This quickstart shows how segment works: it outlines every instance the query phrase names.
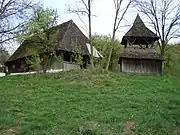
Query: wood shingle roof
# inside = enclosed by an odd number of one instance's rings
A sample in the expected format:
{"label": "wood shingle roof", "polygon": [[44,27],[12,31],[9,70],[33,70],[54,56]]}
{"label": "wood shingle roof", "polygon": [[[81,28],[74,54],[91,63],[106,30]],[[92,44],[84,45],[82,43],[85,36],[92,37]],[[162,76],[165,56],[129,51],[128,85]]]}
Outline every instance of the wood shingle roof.
{"label": "wood shingle roof", "polygon": [[[56,26],[50,29],[54,31],[53,36],[54,38],[51,40],[57,40],[57,43],[56,50],[60,50],[70,52],[74,52],[76,46],[73,44],[76,43],[79,47],[80,45],[81,53],[84,55],[89,55],[89,52],[86,45],[89,41],[87,37],[86,37],[72,20],[66,22]],[[24,41],[14,53],[9,59],[7,62],[10,62],[17,59],[29,56],[31,56],[33,51],[38,48],[39,48],[39,44],[34,41],[35,37],[30,38],[32,39],[26,40]],[[44,51],[42,50],[38,50],[39,53],[41,53]]]}
{"label": "wood shingle roof", "polygon": [[130,29],[123,37],[122,42],[122,44],[126,45],[129,40],[130,43],[137,44],[151,44],[159,39],[159,37],[153,32],[147,28],[142,20],[139,15],[138,13],[132,27]]}

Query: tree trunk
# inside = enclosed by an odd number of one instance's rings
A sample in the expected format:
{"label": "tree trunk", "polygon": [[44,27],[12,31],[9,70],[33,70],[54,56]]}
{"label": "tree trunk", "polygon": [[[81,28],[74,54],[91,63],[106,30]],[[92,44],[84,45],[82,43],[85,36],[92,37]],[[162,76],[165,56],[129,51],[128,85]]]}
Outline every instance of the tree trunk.
{"label": "tree trunk", "polygon": [[113,42],[115,38],[116,31],[116,27],[117,23],[118,15],[119,10],[117,10],[115,16],[114,20],[115,18],[114,22],[113,31],[113,35],[111,41],[112,46],[111,44],[111,46],[109,55],[108,60],[106,66],[106,70],[110,69],[109,68],[109,67],[111,60],[113,50],[114,46],[114,43]]}
{"label": "tree trunk", "polygon": [[92,41],[91,28],[91,0],[88,0],[88,11],[89,9],[88,13],[89,12],[88,16],[89,20],[89,36],[91,51],[90,59],[91,63],[91,67],[93,68],[94,67],[93,54],[93,50]]}
{"label": "tree trunk", "polygon": [[[114,47],[114,43],[113,42],[115,38],[115,32],[116,34],[115,28],[114,26],[113,35],[113,36],[111,40],[111,46],[109,55],[106,67],[106,70],[110,69],[109,68],[112,56],[113,49]],[[116,21],[114,22],[116,23]],[[116,25],[117,24],[115,24],[115,25]]]}
{"label": "tree trunk", "polygon": [[47,69],[46,65],[44,65],[42,66],[43,74],[46,74],[47,73]]}
{"label": "tree trunk", "polygon": [[44,74],[48,73],[46,71],[48,70],[44,69],[43,70],[43,74]]}
{"label": "tree trunk", "polygon": [[161,57],[164,57],[165,55],[165,51],[166,45],[165,41],[161,41]]}
{"label": "tree trunk", "polygon": [[161,56],[164,57],[165,56],[165,52],[163,48],[161,51]]}
{"label": "tree trunk", "polygon": [[[111,45],[110,52],[108,58],[107,65],[106,66],[106,70],[110,69],[109,68],[110,63],[112,54],[113,48],[112,46],[114,45]],[[111,41],[111,43],[112,43],[112,42]]]}

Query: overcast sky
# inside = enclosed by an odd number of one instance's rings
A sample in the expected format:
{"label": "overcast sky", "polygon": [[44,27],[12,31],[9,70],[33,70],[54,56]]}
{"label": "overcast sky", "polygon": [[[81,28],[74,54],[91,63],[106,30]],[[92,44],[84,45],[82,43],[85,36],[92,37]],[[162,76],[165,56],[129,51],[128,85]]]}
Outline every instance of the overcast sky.
{"label": "overcast sky", "polygon": [[[95,15],[96,16],[92,18],[92,32],[93,34],[108,35],[108,34],[112,35],[112,31],[115,13],[114,4],[113,0],[94,0],[93,3],[92,9],[93,15]],[[57,9],[58,13],[59,13],[60,17],[59,23],[62,23],[71,19],[74,21],[83,32],[86,36],[87,35],[87,31],[86,33],[84,29],[85,28],[83,24],[77,16],[78,15],[66,13],[68,12],[67,11],[68,5],[70,5],[72,9],[76,7],[76,1],[78,0],[41,0],[45,7],[49,7]],[[121,23],[121,26],[116,36],[117,39],[121,40],[124,34],[129,30],[133,23],[138,12],[135,8],[130,8],[125,16],[125,20]],[[140,16],[148,28],[155,32],[153,28],[153,27],[150,26],[150,24],[145,16],[145,15],[138,13],[141,15]],[[88,24],[88,18],[85,16],[81,18]],[[125,0],[123,4],[125,7],[127,1]],[[179,40],[175,39],[177,40],[171,40],[171,42],[176,42]],[[129,26],[124,26],[126,25],[131,25]],[[177,0],[178,3],[179,0]]]}
{"label": "overcast sky", "polygon": [[[112,34],[112,30],[115,13],[114,8],[113,0],[94,0],[93,5],[93,10],[92,8],[93,15],[95,15],[92,19],[92,31],[94,35],[95,33],[105,35]],[[42,4],[43,3],[45,7],[49,7],[57,9],[58,12],[60,16],[60,20],[59,23],[61,23],[69,20],[72,19],[84,33],[85,35],[86,33],[84,29],[85,28],[83,24],[80,20],[75,14],[71,14],[67,13],[68,4],[69,6],[70,4],[71,8],[75,8],[76,6],[75,0],[42,0]],[[132,24],[136,16],[137,12],[135,9],[131,9],[126,15],[125,17],[126,21],[123,22],[122,25],[123,26],[126,24]],[[129,27],[121,27],[118,32],[116,38],[121,39],[122,37],[129,28]],[[87,21],[88,21],[86,16],[82,16],[83,19],[88,25]]]}
{"label": "overcast sky", "polygon": [[[114,5],[113,0],[94,0],[92,9],[93,15],[95,15],[92,19],[92,33],[95,34],[104,35],[108,35],[108,34],[112,35],[112,31],[115,13]],[[40,0],[40,2],[46,7],[57,9],[59,16],[60,14],[59,20],[59,24],[60,24],[69,20],[72,19],[78,26],[83,32],[86,36],[88,32],[83,29],[85,28],[83,24],[77,16],[78,15],[67,13],[68,4],[71,8],[75,8],[76,6],[76,1],[78,0]],[[121,40],[124,34],[129,30],[133,23],[138,12],[135,8],[130,8],[126,14],[125,16],[125,20],[123,21],[119,30],[116,35],[116,38],[120,40]],[[147,18],[142,14],[140,14],[140,16],[148,28],[155,32],[153,28],[149,25]],[[86,24],[87,26],[88,22],[88,18],[86,16],[82,16],[82,18]],[[17,44],[17,47],[13,48],[11,52],[13,52],[18,46]],[[178,42],[178,40],[174,40],[170,42]],[[131,25],[129,26],[123,27],[126,25]],[[177,0],[178,3],[179,0]],[[126,3],[123,4],[126,5]],[[126,0],[124,1],[127,2]]]}

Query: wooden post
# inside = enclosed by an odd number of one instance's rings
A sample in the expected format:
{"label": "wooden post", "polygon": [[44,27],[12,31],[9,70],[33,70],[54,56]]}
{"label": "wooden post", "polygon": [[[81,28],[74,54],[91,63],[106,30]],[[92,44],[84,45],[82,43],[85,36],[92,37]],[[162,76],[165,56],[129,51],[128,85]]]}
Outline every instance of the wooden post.
{"label": "wooden post", "polygon": [[127,40],[127,45],[126,43],[125,48],[128,46],[129,46],[129,40]]}

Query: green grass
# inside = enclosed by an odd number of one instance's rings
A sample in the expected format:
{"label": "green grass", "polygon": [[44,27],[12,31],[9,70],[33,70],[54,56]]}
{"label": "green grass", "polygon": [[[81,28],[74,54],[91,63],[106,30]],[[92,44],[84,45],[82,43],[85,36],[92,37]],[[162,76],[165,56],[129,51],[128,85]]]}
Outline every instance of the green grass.
{"label": "green grass", "polygon": [[83,77],[81,73],[75,72],[68,72],[44,76],[40,75],[11,76],[0,78],[0,134],[5,135],[87,135],[176,135],[180,134],[180,81],[177,77],[139,75],[115,73],[91,74],[89,72],[85,72]]}

